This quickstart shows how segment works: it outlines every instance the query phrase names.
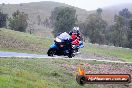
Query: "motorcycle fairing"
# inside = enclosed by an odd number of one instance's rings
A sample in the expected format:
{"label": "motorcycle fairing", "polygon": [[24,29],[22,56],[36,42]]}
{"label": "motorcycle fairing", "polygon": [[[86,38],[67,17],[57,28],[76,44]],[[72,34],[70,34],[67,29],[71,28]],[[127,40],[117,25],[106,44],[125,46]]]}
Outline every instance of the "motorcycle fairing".
{"label": "motorcycle fairing", "polygon": [[50,48],[58,49],[58,48],[55,43],[51,45]]}

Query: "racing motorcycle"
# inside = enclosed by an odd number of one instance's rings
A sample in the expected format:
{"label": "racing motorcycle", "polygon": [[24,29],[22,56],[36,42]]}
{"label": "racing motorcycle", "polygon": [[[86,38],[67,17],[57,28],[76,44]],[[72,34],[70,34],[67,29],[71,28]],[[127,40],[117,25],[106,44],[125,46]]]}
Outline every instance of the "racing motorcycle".
{"label": "racing motorcycle", "polygon": [[61,55],[68,56],[70,58],[72,58],[74,56],[73,52],[73,48],[70,40],[62,40],[58,38],[57,37],[54,41],[54,44],[51,45],[47,53],[49,55],[47,56],[52,56],[56,55],[61,56]]}
{"label": "racing motorcycle", "polygon": [[51,45],[47,53],[49,55],[47,56],[52,56],[56,55],[61,56],[61,55],[68,56],[70,58],[74,57],[77,53],[79,51],[77,50],[84,47],[84,46],[82,41],[79,42],[79,46],[73,45],[70,40],[62,40],[58,38],[57,37],[54,41],[54,44]]}

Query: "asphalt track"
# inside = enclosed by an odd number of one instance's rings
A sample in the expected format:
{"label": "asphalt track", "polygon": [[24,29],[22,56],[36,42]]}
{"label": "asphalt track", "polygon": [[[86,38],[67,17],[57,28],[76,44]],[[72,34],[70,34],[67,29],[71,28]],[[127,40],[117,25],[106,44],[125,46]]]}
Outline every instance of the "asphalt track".
{"label": "asphalt track", "polygon": [[58,58],[63,59],[69,59],[74,60],[72,59],[77,60],[75,59],[82,60],[89,60],[94,61],[107,62],[120,63],[127,63],[132,64],[132,62],[116,61],[106,60],[100,60],[89,58],[86,59],[78,57],[70,58],[69,58],[65,56],[58,56],[50,57],[46,55],[30,54],[24,53],[10,52],[1,52],[0,50],[0,55],[1,59],[3,57],[13,57],[26,58],[48,58],[46,59],[51,58],[56,58],[60,59]]}
{"label": "asphalt track", "polygon": [[63,58],[58,56],[52,57],[50,57],[46,55],[42,55],[34,54],[20,53],[14,52],[1,52],[0,50],[0,57],[14,57],[27,58]]}

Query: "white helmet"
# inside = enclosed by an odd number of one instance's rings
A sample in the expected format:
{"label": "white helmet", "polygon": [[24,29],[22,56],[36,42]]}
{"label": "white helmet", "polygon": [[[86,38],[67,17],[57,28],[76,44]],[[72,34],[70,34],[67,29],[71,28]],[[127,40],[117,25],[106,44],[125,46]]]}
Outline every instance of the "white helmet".
{"label": "white helmet", "polygon": [[79,27],[76,27],[76,30],[79,31]]}
{"label": "white helmet", "polygon": [[74,27],[73,30],[79,30],[79,27]]}
{"label": "white helmet", "polygon": [[73,30],[74,33],[77,33],[79,31],[79,27],[74,27]]}

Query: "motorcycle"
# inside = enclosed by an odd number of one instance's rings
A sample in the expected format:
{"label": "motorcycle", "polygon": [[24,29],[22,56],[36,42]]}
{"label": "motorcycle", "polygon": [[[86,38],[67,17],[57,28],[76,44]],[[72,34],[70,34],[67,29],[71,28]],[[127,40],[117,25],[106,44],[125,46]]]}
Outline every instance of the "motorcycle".
{"label": "motorcycle", "polygon": [[78,49],[85,47],[84,46],[82,41],[79,41],[79,46],[73,45],[72,44],[70,40],[68,40],[62,41],[61,39],[57,38],[54,40],[54,44],[51,45],[47,53],[49,57],[50,56],[55,56],[53,55],[63,56],[61,55],[68,56],[70,58],[74,57],[75,55],[76,53],[77,55]]}
{"label": "motorcycle", "polygon": [[74,56],[73,52],[73,48],[70,40],[62,40],[58,38],[57,37],[54,41],[54,44],[51,45],[47,53],[49,55],[47,56],[52,56],[56,55],[61,56],[61,55],[68,56],[70,58],[72,58]]}

